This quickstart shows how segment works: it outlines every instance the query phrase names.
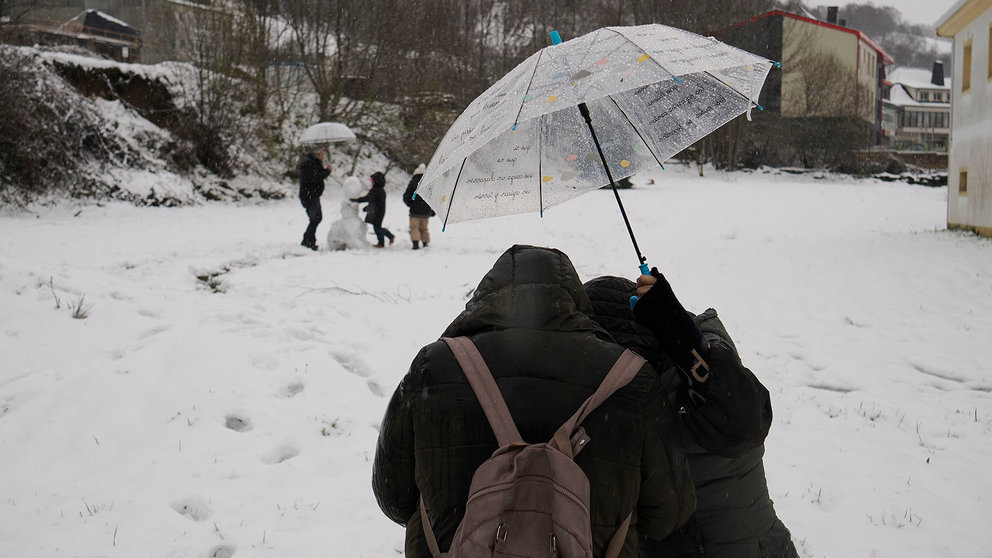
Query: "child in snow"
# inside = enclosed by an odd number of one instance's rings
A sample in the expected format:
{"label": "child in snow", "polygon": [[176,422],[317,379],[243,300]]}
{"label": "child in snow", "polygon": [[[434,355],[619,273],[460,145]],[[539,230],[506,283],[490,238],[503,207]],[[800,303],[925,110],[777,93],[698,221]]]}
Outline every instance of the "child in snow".
{"label": "child in snow", "polygon": [[367,202],[368,204],[364,209],[366,212],[365,222],[371,224],[376,235],[378,243],[373,247],[380,248],[384,247],[384,237],[388,238],[391,246],[395,241],[395,236],[387,229],[381,226],[383,221],[386,209],[385,178],[383,172],[376,172],[370,176],[372,186],[369,192],[364,196],[356,198],[350,198],[350,202]]}

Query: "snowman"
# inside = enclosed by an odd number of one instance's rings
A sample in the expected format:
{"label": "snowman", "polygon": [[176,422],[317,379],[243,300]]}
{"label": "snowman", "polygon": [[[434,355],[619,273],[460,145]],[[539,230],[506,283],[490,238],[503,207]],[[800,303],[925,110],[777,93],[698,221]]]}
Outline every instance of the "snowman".
{"label": "snowman", "polygon": [[344,180],[343,185],[345,196],[341,203],[340,218],[333,222],[328,233],[326,245],[329,250],[366,249],[371,247],[367,234],[367,225],[359,213],[359,205],[350,202],[349,198],[360,197],[365,193],[360,180],[356,177],[350,176]]}

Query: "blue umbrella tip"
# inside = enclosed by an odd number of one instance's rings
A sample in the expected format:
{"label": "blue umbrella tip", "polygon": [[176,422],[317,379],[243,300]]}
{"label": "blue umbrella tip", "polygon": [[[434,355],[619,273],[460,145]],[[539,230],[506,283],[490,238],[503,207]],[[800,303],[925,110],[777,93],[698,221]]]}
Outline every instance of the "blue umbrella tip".
{"label": "blue umbrella tip", "polygon": [[554,30],[550,32],[550,37],[552,41],[552,44],[555,45],[562,43],[562,40],[558,31]]}
{"label": "blue umbrella tip", "polygon": [[681,83],[681,79],[677,76],[673,76],[674,79],[676,83]]}

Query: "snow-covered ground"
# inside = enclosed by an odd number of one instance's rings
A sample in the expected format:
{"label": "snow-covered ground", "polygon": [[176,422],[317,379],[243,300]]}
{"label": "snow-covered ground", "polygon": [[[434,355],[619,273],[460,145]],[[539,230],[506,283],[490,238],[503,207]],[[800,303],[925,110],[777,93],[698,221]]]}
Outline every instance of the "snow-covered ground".
{"label": "snow-covered ground", "polygon": [[[0,557],[382,557],[402,554],[403,529],[385,520],[375,505],[369,481],[377,427],[388,398],[420,346],[436,339],[498,256],[514,242],[557,247],[570,255],[583,280],[603,274],[636,275],[635,256],[610,191],[595,191],[545,213],[450,225],[445,233],[434,218],[430,248],[410,251],[400,184],[393,184],[385,225],[398,235],[396,244],[383,250],[315,253],[298,246],[306,216],[296,200],[171,208],[138,208],[123,204],[63,206],[0,216]],[[643,253],[664,271],[689,310],[717,307],[748,365],[771,390],[775,415],[765,458],[772,498],[804,557],[972,557],[992,555],[992,540],[984,529],[992,520],[992,345],[992,241],[945,230],[946,189],[877,182],[755,174],[693,176],[695,171],[674,166],[622,193]],[[321,245],[343,194],[332,186],[324,196],[325,220],[317,233]],[[86,319],[72,319],[72,308],[88,310]]]}

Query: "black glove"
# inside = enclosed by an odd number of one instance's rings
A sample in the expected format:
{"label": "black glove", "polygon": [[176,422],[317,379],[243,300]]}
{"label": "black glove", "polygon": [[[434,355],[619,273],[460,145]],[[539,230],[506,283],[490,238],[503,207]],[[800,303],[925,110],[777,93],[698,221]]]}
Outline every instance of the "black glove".
{"label": "black glove", "polygon": [[652,268],[651,274],[657,281],[644,295],[639,298],[632,309],[636,320],[653,331],[661,346],[683,372],[688,373],[696,367],[699,375],[705,376],[707,371],[699,368],[702,363],[698,362],[700,358],[705,359],[708,353],[709,345],[698,326],[676,297],[669,283],[657,268]]}

